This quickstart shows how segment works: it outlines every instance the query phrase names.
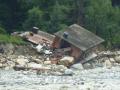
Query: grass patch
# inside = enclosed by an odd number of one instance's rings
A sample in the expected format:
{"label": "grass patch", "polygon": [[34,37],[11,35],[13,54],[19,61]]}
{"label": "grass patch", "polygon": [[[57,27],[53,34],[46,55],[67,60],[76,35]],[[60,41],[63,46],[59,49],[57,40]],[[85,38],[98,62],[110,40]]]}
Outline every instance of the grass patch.
{"label": "grass patch", "polygon": [[20,37],[7,35],[5,34],[0,34],[0,43],[7,43],[18,44],[18,45],[22,44],[26,44]]}

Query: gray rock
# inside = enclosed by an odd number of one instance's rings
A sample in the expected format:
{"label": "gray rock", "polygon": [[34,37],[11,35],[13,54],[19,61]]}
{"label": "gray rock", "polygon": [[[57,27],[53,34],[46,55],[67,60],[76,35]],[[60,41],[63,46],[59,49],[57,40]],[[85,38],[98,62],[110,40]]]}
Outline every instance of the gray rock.
{"label": "gray rock", "polygon": [[119,63],[120,63],[120,56],[116,56],[115,59],[116,62]]}
{"label": "gray rock", "polygon": [[68,68],[66,66],[62,65],[52,65],[51,67],[53,71],[63,72]]}
{"label": "gray rock", "polygon": [[113,58],[109,58],[111,63],[115,63],[115,59]]}
{"label": "gray rock", "polygon": [[42,68],[42,65],[41,64],[37,64],[33,62],[29,63],[28,63],[27,67],[28,65],[28,68]]}
{"label": "gray rock", "polygon": [[73,64],[74,62],[74,57],[66,56],[62,58],[58,63],[58,64],[66,66],[69,66]]}
{"label": "gray rock", "polygon": [[105,67],[109,69],[112,68],[112,63],[108,60],[106,60],[104,64]]}
{"label": "gray rock", "polygon": [[45,63],[43,64],[48,65],[52,64],[50,60],[46,61],[43,62]]}
{"label": "gray rock", "polygon": [[3,66],[1,62],[0,64],[0,68],[4,67]]}
{"label": "gray rock", "polygon": [[86,64],[83,64],[84,69],[92,69],[93,68],[92,64],[88,63],[84,63]]}
{"label": "gray rock", "polygon": [[66,69],[64,73],[64,75],[73,75],[75,73],[70,69]]}
{"label": "gray rock", "polygon": [[74,70],[83,70],[84,69],[82,64],[80,63],[76,63],[78,64],[73,64],[70,68]]}

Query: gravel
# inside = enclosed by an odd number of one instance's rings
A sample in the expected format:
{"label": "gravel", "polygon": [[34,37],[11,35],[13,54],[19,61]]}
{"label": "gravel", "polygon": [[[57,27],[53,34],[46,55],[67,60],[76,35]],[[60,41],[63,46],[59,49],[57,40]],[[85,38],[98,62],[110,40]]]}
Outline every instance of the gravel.
{"label": "gravel", "polygon": [[98,68],[87,70],[78,71],[74,72],[76,74],[72,76],[50,76],[36,75],[36,73],[35,72],[27,71],[22,71],[6,70],[0,70],[0,90],[120,90],[120,67],[118,66],[114,67],[110,68],[112,69],[100,68]]}

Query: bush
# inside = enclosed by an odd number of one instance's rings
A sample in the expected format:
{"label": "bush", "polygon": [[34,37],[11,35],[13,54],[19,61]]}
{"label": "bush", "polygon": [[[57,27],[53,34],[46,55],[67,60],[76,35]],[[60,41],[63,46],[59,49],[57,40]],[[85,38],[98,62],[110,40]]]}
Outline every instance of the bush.
{"label": "bush", "polygon": [[0,43],[7,43],[20,44],[25,44],[25,43],[20,37],[7,35],[3,34],[0,34]]}
{"label": "bush", "polygon": [[6,34],[6,30],[4,28],[0,27],[0,34]]}

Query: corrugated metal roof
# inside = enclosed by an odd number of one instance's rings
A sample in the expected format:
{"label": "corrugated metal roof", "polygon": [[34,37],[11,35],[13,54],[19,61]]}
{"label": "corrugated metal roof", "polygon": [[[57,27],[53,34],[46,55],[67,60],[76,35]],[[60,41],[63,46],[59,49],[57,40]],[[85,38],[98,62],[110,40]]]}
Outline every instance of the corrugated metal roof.
{"label": "corrugated metal roof", "polygon": [[48,43],[52,44],[52,41],[45,37],[41,36],[37,34],[33,34],[33,36],[30,36],[30,35],[26,37],[28,41],[29,41],[35,44],[43,43],[45,41],[50,42]]}
{"label": "corrugated metal roof", "polygon": [[32,35],[28,35],[26,36],[27,40],[35,44],[43,43],[45,41],[49,42],[51,45],[55,36],[50,34],[46,32],[41,31],[39,30],[37,34],[34,34],[34,32],[32,37]]}
{"label": "corrugated metal roof", "polygon": [[[70,43],[79,48],[83,51],[89,50],[88,49],[93,47],[105,41],[101,38],[97,36],[91,32],[80,26],[76,24],[74,24],[70,26],[65,30],[62,30],[54,34],[57,36],[65,40]],[[65,31],[66,32],[68,33],[68,37],[66,38],[63,36]]]}

